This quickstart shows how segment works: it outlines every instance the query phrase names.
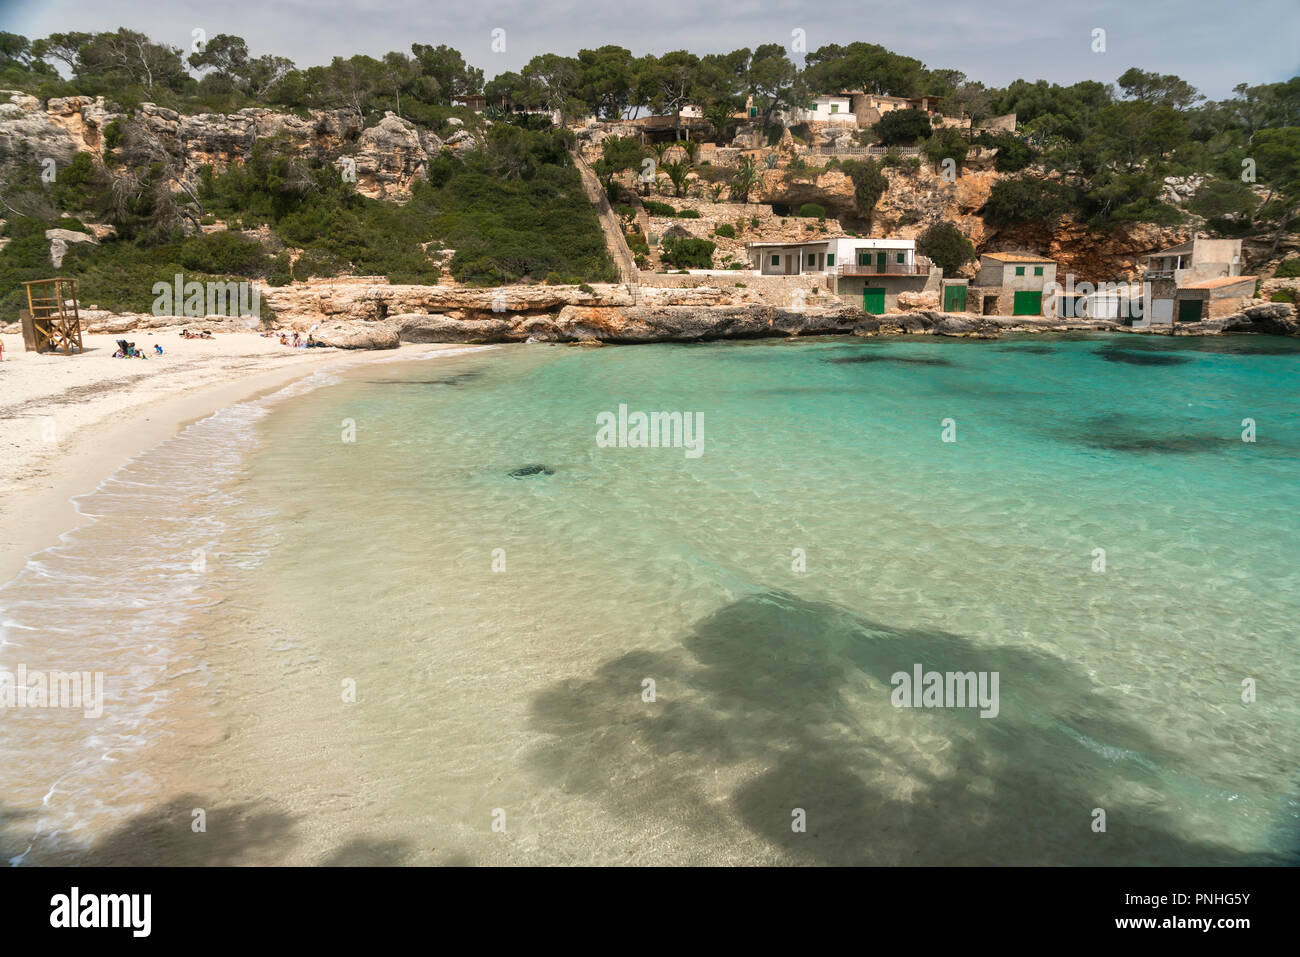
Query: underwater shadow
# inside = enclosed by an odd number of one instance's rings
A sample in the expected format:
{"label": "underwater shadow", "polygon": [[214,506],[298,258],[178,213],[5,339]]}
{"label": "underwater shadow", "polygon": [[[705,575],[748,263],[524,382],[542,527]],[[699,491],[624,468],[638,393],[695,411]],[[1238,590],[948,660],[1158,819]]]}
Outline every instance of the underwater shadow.
{"label": "underwater shadow", "polygon": [[[1116,716],[1116,709],[1080,669],[1054,655],[1021,648],[986,646],[948,632],[890,628],[831,604],[768,591],[733,602],[701,621],[669,653],[637,649],[607,661],[586,678],[566,680],[534,696],[530,723],[550,738],[528,758],[531,769],[551,787],[596,796],[614,815],[641,822],[647,815],[676,832],[697,830],[725,840],[756,837],[767,860],[829,865],[962,864],[1267,864],[1279,859],[1241,852],[1206,835],[1190,839],[1158,799],[1169,777],[1193,779],[1198,774],[1141,728]],[[890,702],[891,676],[918,663],[928,671],[997,671],[1000,675],[1000,714],[982,719],[974,709],[895,708]],[[1091,831],[1093,808],[1107,811],[1107,833]],[[656,681],[656,702],[641,701],[642,680]],[[806,834],[791,829],[796,807],[807,812]],[[718,781],[737,781],[719,801]]]}
{"label": "underwater shadow", "polygon": [[[290,852],[301,844],[299,828],[303,816],[287,813],[266,801],[252,801],[229,805],[188,793],[148,809],[128,819],[96,839],[82,844],[54,846],[39,840],[26,863],[41,866],[274,866],[284,864]],[[408,863],[413,849],[408,841],[350,838],[315,864],[326,866],[390,866]],[[33,839],[13,825],[36,817],[31,812],[0,807],[0,848],[23,850]],[[205,809],[204,830],[193,830],[194,810]]]}

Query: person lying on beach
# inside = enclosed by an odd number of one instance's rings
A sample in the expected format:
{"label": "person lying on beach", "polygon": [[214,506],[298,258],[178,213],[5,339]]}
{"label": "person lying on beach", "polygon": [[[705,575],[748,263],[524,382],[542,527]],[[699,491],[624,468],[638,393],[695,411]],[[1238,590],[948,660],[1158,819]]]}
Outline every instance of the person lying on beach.
{"label": "person lying on beach", "polygon": [[199,338],[206,339],[213,339],[214,337],[211,331],[204,329],[200,334]]}
{"label": "person lying on beach", "polygon": [[154,347],[155,351],[155,355],[163,355],[163,347],[159,344],[155,344]]}

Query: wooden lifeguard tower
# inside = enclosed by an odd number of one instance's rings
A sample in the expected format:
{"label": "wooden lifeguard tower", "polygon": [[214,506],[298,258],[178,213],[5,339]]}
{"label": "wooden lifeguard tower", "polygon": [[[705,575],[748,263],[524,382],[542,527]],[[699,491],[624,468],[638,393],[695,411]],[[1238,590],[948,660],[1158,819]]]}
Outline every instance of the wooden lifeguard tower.
{"label": "wooden lifeguard tower", "polygon": [[69,356],[74,349],[79,353],[83,351],[82,335],[74,280],[67,277],[25,282],[28,304],[27,314],[23,318],[23,333],[26,350],[39,352],[59,350]]}

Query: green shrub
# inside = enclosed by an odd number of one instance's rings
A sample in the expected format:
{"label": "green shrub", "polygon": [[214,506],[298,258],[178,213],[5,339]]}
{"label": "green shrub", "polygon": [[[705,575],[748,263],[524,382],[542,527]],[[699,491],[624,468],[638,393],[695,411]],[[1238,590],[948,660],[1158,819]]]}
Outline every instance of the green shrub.
{"label": "green shrub", "polygon": [[291,272],[293,280],[301,281],[311,278],[327,278],[339,275],[347,271],[347,263],[328,250],[309,248],[303,252],[293,264]]}
{"label": "green shrub", "polygon": [[660,244],[660,253],[662,261],[667,265],[683,269],[693,268],[706,269],[712,267],[712,255],[717,245],[708,239],[689,237],[665,237]]}
{"label": "green shrub", "polygon": [[664,203],[652,200],[644,200],[642,204],[649,215],[661,217],[675,217],[677,214],[677,210],[669,204]]}
{"label": "green shrub", "polygon": [[989,224],[997,226],[1009,226],[1031,221],[1051,221],[1072,207],[1073,192],[1065,185],[1026,176],[1016,178],[1001,180],[994,184],[985,207],[985,219]]}
{"label": "green shrub", "polygon": [[1293,303],[1295,300],[1295,292],[1290,289],[1278,289],[1271,294],[1270,301],[1275,302],[1284,302]]}
{"label": "green shrub", "polygon": [[872,211],[888,186],[889,180],[880,166],[870,160],[863,162],[850,160],[843,163],[843,171],[849,175],[855,186],[855,200],[860,214],[870,220]]}
{"label": "green shrub", "polygon": [[724,223],[718,225],[715,230],[715,235],[723,238],[736,239],[736,233],[734,227],[730,224]]}
{"label": "green shrub", "polygon": [[801,217],[824,219],[827,215],[826,210],[822,205],[814,203],[806,203],[800,206],[798,214]]}
{"label": "green shrub", "polygon": [[677,213],[677,218],[684,219],[700,219],[700,214],[697,210],[691,209],[683,209]]}
{"label": "green shrub", "polygon": [[945,275],[952,276],[961,266],[975,258],[975,247],[956,226],[946,221],[939,221],[925,230],[917,240],[917,252],[928,257],[944,271]]}
{"label": "green shrub", "polygon": [[1300,258],[1286,260],[1277,267],[1274,273],[1274,278],[1296,278],[1300,277]]}

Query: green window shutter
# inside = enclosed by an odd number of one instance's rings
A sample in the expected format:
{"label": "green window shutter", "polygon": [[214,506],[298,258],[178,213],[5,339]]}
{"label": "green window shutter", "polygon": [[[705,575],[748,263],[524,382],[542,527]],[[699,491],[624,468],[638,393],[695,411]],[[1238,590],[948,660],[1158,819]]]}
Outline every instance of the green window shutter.
{"label": "green window shutter", "polygon": [[811,267],[815,266],[816,262],[816,253],[811,253],[807,255],[807,265]]}
{"label": "green window shutter", "polygon": [[771,265],[775,267],[780,265],[780,259],[779,255],[771,255]]}
{"label": "green window shutter", "polygon": [[1025,267],[1021,266],[1017,266],[1015,269],[1015,276],[1025,276]]}
{"label": "green window shutter", "polygon": [[902,265],[905,261],[905,253],[899,252],[896,256],[896,262]]}
{"label": "green window shutter", "polygon": [[1034,267],[1034,276],[1042,276],[1044,272],[1044,267],[1040,266]]}
{"label": "green window shutter", "polygon": [[870,252],[864,251],[858,251],[858,265],[863,266],[870,265],[871,259]]}
{"label": "green window shutter", "polygon": [[828,252],[826,262],[827,266],[830,267],[834,266],[835,254]]}

